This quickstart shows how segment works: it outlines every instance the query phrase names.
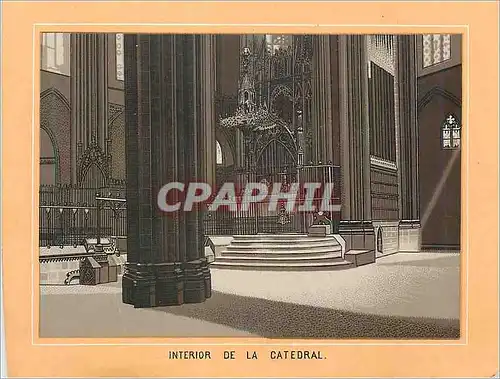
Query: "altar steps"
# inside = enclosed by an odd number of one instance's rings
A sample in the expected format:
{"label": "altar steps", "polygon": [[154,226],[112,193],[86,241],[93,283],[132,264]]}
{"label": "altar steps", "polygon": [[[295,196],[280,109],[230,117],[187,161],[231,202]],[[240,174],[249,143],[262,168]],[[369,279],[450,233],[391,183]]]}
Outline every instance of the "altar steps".
{"label": "altar steps", "polygon": [[230,243],[211,265],[211,268],[247,270],[301,271],[314,270],[336,270],[354,267],[353,263],[343,258],[342,247],[334,236],[318,237],[311,237],[299,234],[259,235],[235,235]]}

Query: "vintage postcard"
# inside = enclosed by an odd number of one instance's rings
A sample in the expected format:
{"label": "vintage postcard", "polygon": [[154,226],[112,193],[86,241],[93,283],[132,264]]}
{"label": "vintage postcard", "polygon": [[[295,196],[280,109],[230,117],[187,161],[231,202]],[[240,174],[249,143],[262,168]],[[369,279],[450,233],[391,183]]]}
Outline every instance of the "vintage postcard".
{"label": "vintage postcard", "polygon": [[498,372],[498,8],[497,2],[79,2],[11,2],[3,3],[2,132],[3,288],[8,376],[71,377],[337,377],[414,377],[495,376]]}

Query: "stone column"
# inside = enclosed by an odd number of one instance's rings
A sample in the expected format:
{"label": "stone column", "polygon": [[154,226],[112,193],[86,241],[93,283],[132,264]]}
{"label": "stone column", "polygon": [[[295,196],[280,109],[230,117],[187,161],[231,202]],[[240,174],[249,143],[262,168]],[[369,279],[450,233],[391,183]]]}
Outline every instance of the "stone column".
{"label": "stone column", "polygon": [[[127,189],[128,260],[123,278],[123,301],[136,307],[150,307],[202,302],[211,295],[211,285],[210,274],[204,252],[202,210],[195,208],[191,211],[165,214],[159,208],[157,201],[158,193],[162,186],[170,182],[188,183],[203,180],[205,176],[204,132],[207,124],[206,117],[209,112],[211,102],[207,94],[213,94],[213,88],[206,88],[212,81],[203,81],[206,61],[200,52],[209,50],[211,38],[189,35],[125,35],[125,81]],[[180,198],[178,191],[168,198],[171,204]]]}
{"label": "stone column", "polygon": [[342,219],[340,233],[345,235],[348,248],[370,248],[374,243],[373,228],[371,224],[371,215],[369,133],[368,93],[368,65],[366,36],[360,35],[341,35],[339,39],[339,75],[340,109],[340,129],[342,188]]}
{"label": "stone column", "polygon": [[81,105],[81,98],[83,94],[82,89],[83,83],[83,69],[82,67],[84,63],[82,57],[83,51],[83,45],[81,41],[81,34],[71,33],[70,36],[71,54],[70,65],[71,110],[71,183],[76,184],[78,180],[77,171],[78,158],[80,157],[81,153],[82,126],[83,122],[82,114],[78,111]]}
{"label": "stone column", "polygon": [[312,80],[313,94],[312,114],[313,118],[312,122],[313,136],[313,156],[315,161],[320,161],[324,163],[329,161],[333,162],[333,138],[332,107],[332,95],[331,86],[332,82],[331,73],[331,56],[330,35],[318,35],[313,38],[313,76]]}
{"label": "stone column", "polygon": [[107,155],[108,135],[108,52],[107,34],[94,34],[72,33],[71,38],[71,118],[72,122],[71,149],[72,171],[72,182],[76,184],[78,180],[78,165],[79,159],[92,142],[96,143],[104,155]]}
{"label": "stone column", "polygon": [[367,56],[365,36],[348,35],[350,36],[340,36],[339,56],[340,62],[340,79],[339,88],[340,96],[341,138],[341,158],[343,199],[342,206],[342,217],[346,220],[371,220],[370,187],[369,123],[368,106],[368,89]]}
{"label": "stone column", "polygon": [[416,53],[416,45],[415,36],[406,35],[398,36],[397,43],[398,65],[397,69],[398,81],[398,94],[401,101],[399,101],[399,153],[401,173],[401,219],[406,220],[419,220],[418,175],[418,145],[417,112],[417,76]]}
{"label": "stone column", "polygon": [[399,137],[398,148],[400,191],[400,250],[415,251],[420,249],[420,228],[419,179],[418,153],[419,149],[417,115],[417,86],[416,35],[400,35],[397,39],[397,60],[398,104]]}
{"label": "stone column", "polygon": [[[247,150],[247,145],[243,131],[237,128],[236,127],[235,134],[235,138],[236,168],[247,169],[247,160],[249,153]],[[250,48],[252,54],[257,53],[254,51],[255,45],[255,34],[244,34],[240,36],[240,49],[238,53],[239,58],[238,83],[240,82],[241,78],[241,53],[244,48]],[[238,104],[239,102],[239,94],[240,88],[238,84],[237,94]],[[238,183],[239,186],[244,185],[244,183]]]}
{"label": "stone column", "polygon": [[203,136],[204,134],[203,145],[203,153],[205,156],[203,160],[205,176],[204,180],[212,186],[216,186],[216,117],[214,96],[216,88],[216,35],[201,35],[200,54],[202,68],[201,72],[201,110],[203,114],[202,120]]}

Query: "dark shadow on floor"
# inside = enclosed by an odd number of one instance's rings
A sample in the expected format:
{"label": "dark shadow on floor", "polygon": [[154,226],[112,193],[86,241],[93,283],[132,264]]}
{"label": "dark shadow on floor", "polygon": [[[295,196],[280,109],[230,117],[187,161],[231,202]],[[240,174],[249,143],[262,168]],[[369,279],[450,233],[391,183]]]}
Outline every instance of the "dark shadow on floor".
{"label": "dark shadow on floor", "polygon": [[362,339],[366,338],[403,339],[458,339],[460,335],[459,320],[445,320],[371,315],[310,306],[293,304],[282,302],[223,293],[215,292],[204,304],[189,304],[176,307],[152,308],[155,310],[206,321],[227,326],[267,338],[329,338],[333,339],[350,338]]}
{"label": "dark shadow on floor", "polygon": [[384,262],[383,258],[377,260],[377,264],[385,266],[402,266],[423,267],[444,268],[456,268],[460,267],[460,255],[459,254],[452,256],[438,257],[434,257],[426,259],[415,260],[396,262]]}

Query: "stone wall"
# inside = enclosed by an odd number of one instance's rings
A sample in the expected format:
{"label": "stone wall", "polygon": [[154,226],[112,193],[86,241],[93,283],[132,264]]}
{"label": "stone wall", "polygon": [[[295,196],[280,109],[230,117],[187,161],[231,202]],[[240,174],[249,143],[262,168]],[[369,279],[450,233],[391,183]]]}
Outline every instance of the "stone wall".
{"label": "stone wall", "polygon": [[[40,262],[40,285],[65,285],[64,281],[65,281],[67,273],[71,271],[78,270],[80,262],[78,259],[68,260],[48,261]],[[123,254],[116,258],[120,263],[118,270],[118,274],[123,273],[123,267],[126,262],[126,255]],[[79,283],[77,279],[74,279],[71,284],[77,284]]]}
{"label": "stone wall", "polygon": [[419,223],[413,223],[409,222],[401,221],[399,227],[399,252],[415,252],[421,250],[421,231]]}
{"label": "stone wall", "polygon": [[345,251],[354,250],[375,250],[375,237],[373,225],[370,221],[346,221],[344,220],[340,222],[339,231],[339,235],[345,240]]}
{"label": "stone wall", "polygon": [[[63,285],[66,278],[66,274],[71,271],[79,269],[79,260],[69,260],[65,261],[45,262],[40,262],[40,285]],[[72,283],[79,283],[77,281]]]}

